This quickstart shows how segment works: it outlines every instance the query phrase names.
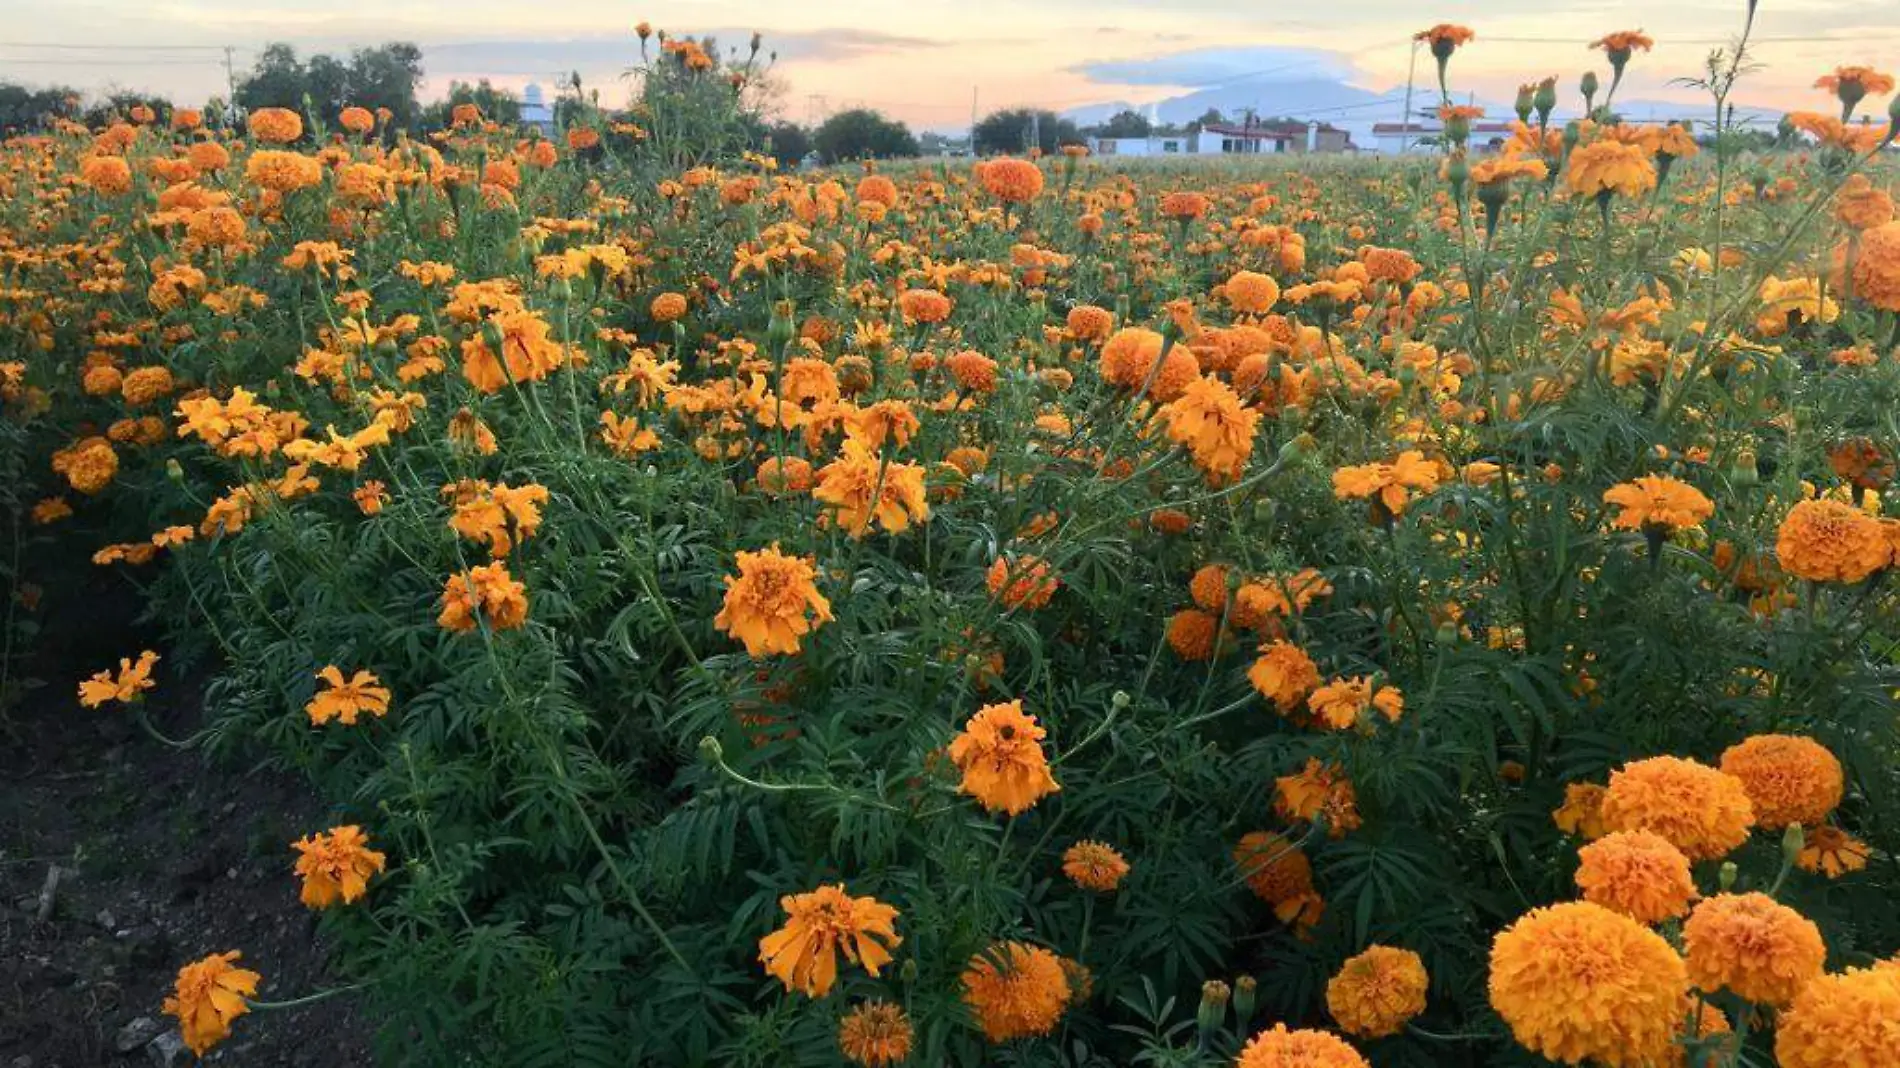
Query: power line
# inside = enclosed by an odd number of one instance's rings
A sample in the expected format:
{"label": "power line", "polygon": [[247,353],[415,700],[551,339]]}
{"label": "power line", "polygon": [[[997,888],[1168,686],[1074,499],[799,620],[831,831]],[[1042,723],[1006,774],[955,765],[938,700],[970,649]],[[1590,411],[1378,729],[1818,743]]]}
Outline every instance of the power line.
{"label": "power line", "polygon": [[[47,50],[108,51],[192,51],[223,52],[226,46],[218,45],[142,45],[33,42],[0,42],[0,48]],[[254,51],[248,48],[238,48],[237,51]]]}

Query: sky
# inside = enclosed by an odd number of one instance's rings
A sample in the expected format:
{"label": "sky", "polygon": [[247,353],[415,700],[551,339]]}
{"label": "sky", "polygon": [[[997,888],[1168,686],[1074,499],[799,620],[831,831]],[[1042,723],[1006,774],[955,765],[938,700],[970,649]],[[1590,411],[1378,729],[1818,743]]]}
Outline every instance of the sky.
{"label": "sky", "polygon": [[[1557,74],[1566,88],[1592,66],[1607,76],[1603,55],[1584,46],[1607,31],[1642,28],[1657,40],[1656,50],[1632,63],[1623,98],[1694,101],[1701,98],[1670,80],[1700,73],[1706,54],[1740,29],[1747,0],[1436,0],[1350,0],[1298,5],[1238,0],[676,0],[651,8],[604,0],[165,0],[0,0],[9,34],[0,43],[0,80],[68,84],[96,94],[113,88],[156,91],[188,105],[226,92],[225,47],[240,76],[266,42],[289,41],[301,54],[341,51],[394,39],[415,41],[425,51],[425,98],[440,95],[452,79],[490,78],[503,86],[551,85],[558,73],[574,69],[611,104],[627,97],[626,70],[640,61],[632,26],[643,18],[675,34],[715,33],[723,45],[741,45],[757,30],[777,57],[773,70],[782,117],[806,123],[846,107],[874,107],[919,129],[954,131],[967,127],[972,112],[1032,104],[1057,110],[1114,100],[1145,103],[1232,79],[1327,78],[1382,92],[1406,83],[1412,33],[1438,20],[1464,23],[1479,34],[1452,64],[1453,88],[1508,103],[1519,83]],[[1761,0],[1755,27],[1757,71],[1737,96],[1766,107],[1830,109],[1812,81],[1839,63],[1900,66],[1900,4],[1887,0]],[[1417,66],[1420,85],[1432,80],[1428,54]]]}

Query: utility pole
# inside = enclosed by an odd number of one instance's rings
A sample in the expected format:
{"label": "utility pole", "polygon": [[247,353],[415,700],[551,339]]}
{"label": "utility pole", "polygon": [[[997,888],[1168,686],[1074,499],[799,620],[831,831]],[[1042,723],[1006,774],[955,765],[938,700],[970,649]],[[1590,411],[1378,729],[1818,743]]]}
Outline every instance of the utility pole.
{"label": "utility pole", "polygon": [[1408,76],[1404,100],[1400,133],[1401,139],[1401,154],[1408,153],[1410,146],[1410,129],[1413,122],[1412,107],[1416,63],[1419,41],[1413,40],[1408,65]]}
{"label": "utility pole", "polygon": [[231,121],[236,108],[235,99],[235,81],[233,57],[233,47],[226,45],[224,49],[224,65],[227,77],[227,94],[225,111],[227,127]]}
{"label": "utility pole", "polygon": [[976,133],[978,109],[978,86],[972,85],[972,98],[968,154],[973,160],[976,156]]}
{"label": "utility pole", "polygon": [[1040,148],[1039,126],[1040,110],[1031,108],[1030,147],[1033,151]]}

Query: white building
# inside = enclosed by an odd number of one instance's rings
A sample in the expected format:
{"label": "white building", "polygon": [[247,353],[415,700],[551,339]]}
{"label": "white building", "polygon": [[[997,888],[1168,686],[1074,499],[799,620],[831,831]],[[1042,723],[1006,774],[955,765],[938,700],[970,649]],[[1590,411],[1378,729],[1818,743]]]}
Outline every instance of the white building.
{"label": "white building", "polygon": [[[1443,133],[1443,126],[1435,121],[1406,122],[1376,122],[1371,130],[1376,151],[1389,154],[1410,153],[1437,153],[1443,149],[1439,139]],[[1498,148],[1512,135],[1512,128],[1508,123],[1473,121],[1470,125],[1469,146],[1475,151],[1481,152]]]}
{"label": "white building", "polygon": [[1349,151],[1354,147],[1346,131],[1318,122],[1267,122],[1243,124],[1210,124],[1194,132],[1143,137],[1090,138],[1089,147],[1092,154],[1099,156],[1188,156],[1243,155]]}
{"label": "white building", "polygon": [[519,112],[521,124],[525,127],[535,127],[545,136],[553,136],[555,125],[553,109],[547,104],[541,86],[530,83],[523,88]]}

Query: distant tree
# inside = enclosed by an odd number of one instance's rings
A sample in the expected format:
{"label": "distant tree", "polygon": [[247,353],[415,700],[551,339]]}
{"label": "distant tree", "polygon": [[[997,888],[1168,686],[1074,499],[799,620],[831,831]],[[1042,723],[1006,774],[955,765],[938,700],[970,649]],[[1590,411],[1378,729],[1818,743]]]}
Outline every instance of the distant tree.
{"label": "distant tree", "polygon": [[79,113],[78,103],[80,96],[77,90],[61,86],[55,86],[37,90],[9,82],[0,82],[0,133],[40,129],[58,118],[75,119]]}
{"label": "distant tree", "polygon": [[1124,110],[1112,116],[1108,120],[1096,127],[1097,136],[1108,138],[1139,138],[1149,136],[1152,130],[1152,124],[1147,117],[1133,110]]}
{"label": "distant tree", "polygon": [[777,160],[782,167],[793,167],[813,149],[812,136],[806,129],[792,122],[779,121],[768,128],[769,154]]}
{"label": "distant tree", "polygon": [[988,115],[975,126],[975,149],[980,154],[1007,153],[1022,153],[1033,147],[1040,147],[1045,154],[1054,154],[1061,144],[1077,142],[1082,139],[1076,123],[1047,110],[1023,109],[1007,109]]}
{"label": "distant tree", "polygon": [[346,60],[320,53],[303,61],[289,44],[275,43],[265,47],[252,69],[237,86],[234,102],[245,111],[266,107],[283,107],[303,113],[307,105],[314,119],[333,124],[343,108],[357,105],[371,110],[388,109],[392,128],[413,128],[422,115],[416,92],[423,75],[420,48],[409,42],[394,42],[370,48],[358,48]]}
{"label": "distant tree", "polygon": [[829,162],[868,158],[913,157],[919,155],[920,149],[917,140],[905,124],[889,119],[872,109],[852,109],[832,115],[812,135],[813,146]]}
{"label": "distant tree", "polygon": [[485,77],[477,83],[451,82],[447,97],[430,105],[424,112],[420,125],[425,129],[444,129],[451,124],[453,107],[463,104],[475,104],[485,119],[507,127],[520,123],[521,101],[511,90],[495,86]]}
{"label": "distant tree", "polygon": [[1206,126],[1226,123],[1227,119],[1221,111],[1217,108],[1210,107],[1200,116],[1187,125],[1188,131],[1198,131]]}

